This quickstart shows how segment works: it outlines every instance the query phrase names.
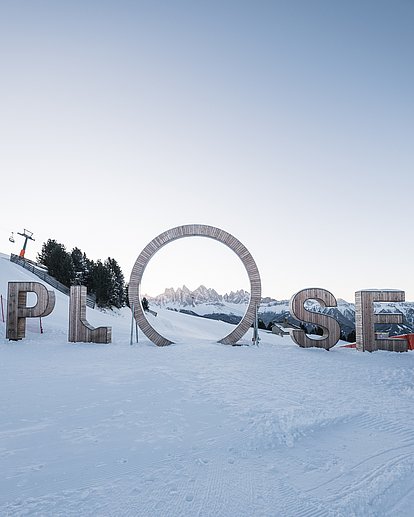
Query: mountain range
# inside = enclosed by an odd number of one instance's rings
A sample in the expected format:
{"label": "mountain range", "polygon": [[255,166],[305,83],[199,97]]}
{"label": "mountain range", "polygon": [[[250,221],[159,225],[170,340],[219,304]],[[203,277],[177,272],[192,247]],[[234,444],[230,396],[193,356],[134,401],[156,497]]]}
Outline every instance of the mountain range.
{"label": "mountain range", "polygon": [[[162,307],[181,312],[198,316],[221,320],[236,324],[240,321],[247,307],[250,296],[248,292],[244,290],[232,291],[223,295],[218,293],[215,289],[202,285],[193,291],[185,286],[176,289],[168,288],[161,294],[154,297],[146,296],[151,305]],[[337,299],[337,307],[328,308],[320,306],[318,302],[310,299],[306,304],[306,309],[313,311],[331,315],[339,322],[341,329],[341,338],[353,341],[355,337],[355,305],[342,299]],[[273,298],[268,297],[262,298],[259,310],[259,317],[262,328],[270,329],[273,324],[292,325],[297,325],[301,323],[291,317],[289,310],[289,300],[277,300]],[[377,331],[386,332],[395,335],[414,332],[414,302],[390,303],[375,304],[376,312],[385,313],[401,313],[404,321],[400,324],[380,324],[375,327]],[[317,332],[318,329],[311,325],[305,323],[304,328],[309,332]]]}
{"label": "mountain range", "polygon": [[249,301],[250,295],[247,291],[243,290],[233,291],[228,294],[221,295],[214,289],[205,287],[204,285],[200,285],[196,290],[192,291],[184,285],[182,288],[166,288],[164,292],[155,297],[146,296],[148,300],[158,305],[163,306],[174,304],[178,304],[184,307],[191,306],[196,306],[202,304],[224,304],[228,303],[233,304],[242,304],[247,305]]}

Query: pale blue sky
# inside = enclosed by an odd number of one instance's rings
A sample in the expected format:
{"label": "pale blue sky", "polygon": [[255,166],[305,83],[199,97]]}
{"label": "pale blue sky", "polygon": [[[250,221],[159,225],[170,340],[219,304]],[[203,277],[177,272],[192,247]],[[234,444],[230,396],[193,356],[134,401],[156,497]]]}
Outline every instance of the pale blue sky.
{"label": "pale blue sky", "polygon": [[[414,2],[409,0],[377,1],[69,1],[0,1],[0,164],[2,192],[1,252],[20,251],[7,241],[10,231],[32,230],[37,241],[27,248],[33,259],[45,239],[53,238],[71,247],[78,246],[94,259],[113,256],[120,262],[127,280],[138,253],[156,235],[175,225],[194,223],[216,225],[233,234],[247,246],[259,266],[264,294],[285,299],[303,287],[323,287],[351,301],[356,290],[373,287],[402,289],[414,300],[414,281],[412,273],[413,240],[414,82]],[[220,291],[248,286],[238,259],[218,243],[190,240],[168,246],[152,261],[145,285],[154,294],[164,287],[185,283],[195,288],[201,280]]]}

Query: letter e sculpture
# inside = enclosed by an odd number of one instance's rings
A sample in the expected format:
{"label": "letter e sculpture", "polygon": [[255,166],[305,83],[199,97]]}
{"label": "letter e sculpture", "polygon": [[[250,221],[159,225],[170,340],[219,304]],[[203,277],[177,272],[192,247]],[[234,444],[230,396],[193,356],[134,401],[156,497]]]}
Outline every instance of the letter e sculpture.
{"label": "letter e sculpture", "polygon": [[404,338],[396,339],[377,339],[375,335],[375,323],[402,323],[402,313],[382,313],[376,314],[374,311],[374,302],[405,302],[405,292],[398,290],[362,290],[355,293],[355,309],[356,331],[356,348],[360,351],[370,351],[383,350],[401,352],[407,351],[408,347],[408,343]]}

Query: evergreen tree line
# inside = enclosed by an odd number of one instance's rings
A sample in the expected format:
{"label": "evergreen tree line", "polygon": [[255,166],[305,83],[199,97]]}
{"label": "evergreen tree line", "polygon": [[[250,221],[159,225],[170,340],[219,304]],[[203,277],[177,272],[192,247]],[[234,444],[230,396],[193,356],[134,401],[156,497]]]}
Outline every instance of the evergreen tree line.
{"label": "evergreen tree line", "polygon": [[76,247],[71,252],[67,252],[65,246],[52,239],[50,239],[42,245],[42,249],[37,258],[39,263],[47,267],[49,274],[68,287],[75,284],[86,286],[89,294],[95,295],[96,299],[96,303],[99,307],[106,308],[114,307],[121,308],[126,304],[126,288],[123,274],[121,269],[116,260],[109,257],[103,262],[100,260],[94,261],[89,259],[86,254]]}

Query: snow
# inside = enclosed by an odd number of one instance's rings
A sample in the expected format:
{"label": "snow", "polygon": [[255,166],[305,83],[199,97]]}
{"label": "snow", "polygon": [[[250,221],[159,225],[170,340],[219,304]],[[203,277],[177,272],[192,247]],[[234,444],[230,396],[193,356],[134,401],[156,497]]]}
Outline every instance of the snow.
{"label": "snow", "polygon": [[[170,309],[179,311],[183,309],[188,311],[192,311],[201,316],[215,314],[222,314],[233,315],[243,317],[247,309],[248,304],[241,303],[219,302],[210,302],[198,303],[194,306],[190,305],[184,305],[178,302],[169,302],[164,306]],[[158,307],[163,307],[163,305],[151,303],[151,307],[158,311]]]}
{"label": "snow", "polygon": [[[28,321],[26,339],[15,343],[5,339],[4,323],[0,323],[0,516],[42,515],[65,516],[331,516],[411,516],[414,505],[414,353],[361,353],[338,346],[328,352],[318,349],[301,349],[288,338],[262,332],[260,346],[229,347],[214,342],[228,332],[229,324],[160,309],[150,322],[178,343],[159,349],[139,334],[139,344],[129,345],[131,318],[127,309],[115,313],[87,310],[91,324],[113,326],[112,345],[67,344],[68,298],[57,291],[55,312],[43,320],[44,334],[40,334],[38,321]],[[8,281],[39,281],[32,274],[0,257],[0,293],[6,297]],[[250,344],[250,334],[241,343]]]}

